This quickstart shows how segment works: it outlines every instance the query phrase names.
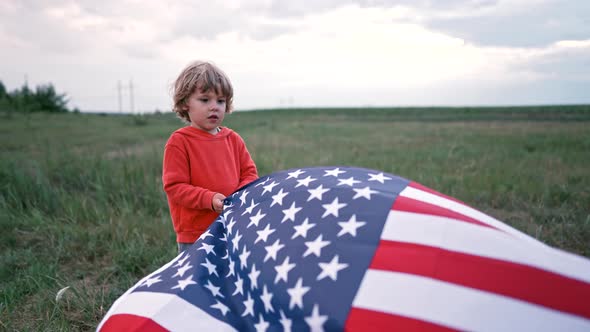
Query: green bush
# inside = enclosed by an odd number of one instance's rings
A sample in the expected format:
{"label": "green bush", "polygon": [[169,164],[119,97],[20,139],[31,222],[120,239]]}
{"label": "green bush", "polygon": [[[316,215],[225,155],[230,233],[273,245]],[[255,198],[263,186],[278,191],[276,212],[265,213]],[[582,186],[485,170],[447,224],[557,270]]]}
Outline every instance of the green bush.
{"label": "green bush", "polygon": [[29,88],[27,84],[24,85],[19,89],[9,92],[8,93],[4,85],[0,80],[0,111],[7,112],[13,111],[22,112],[50,112],[54,113],[63,112],[68,112],[67,104],[68,100],[65,93],[61,94],[57,93],[54,87],[51,83],[37,86],[34,91]]}

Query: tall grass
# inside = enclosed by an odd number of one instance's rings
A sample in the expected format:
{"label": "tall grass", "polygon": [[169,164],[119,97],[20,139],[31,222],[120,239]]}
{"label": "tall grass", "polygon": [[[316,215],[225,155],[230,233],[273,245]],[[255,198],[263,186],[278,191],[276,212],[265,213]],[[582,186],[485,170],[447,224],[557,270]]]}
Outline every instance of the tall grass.
{"label": "tall grass", "polygon": [[[0,331],[67,331],[92,330],[116,298],[141,277],[171,259],[176,252],[165,196],[161,188],[161,166],[163,146],[170,133],[183,124],[172,116],[110,116],[75,114],[11,114],[0,121],[0,251]],[[345,165],[372,168],[400,175],[460,199],[549,244],[590,257],[590,129],[590,107],[572,107],[516,109],[417,109],[401,110],[327,109],[281,110],[237,113],[228,117],[225,124],[239,132],[246,141],[261,175],[288,168],[323,165]],[[56,293],[67,286],[60,301],[56,301]]]}

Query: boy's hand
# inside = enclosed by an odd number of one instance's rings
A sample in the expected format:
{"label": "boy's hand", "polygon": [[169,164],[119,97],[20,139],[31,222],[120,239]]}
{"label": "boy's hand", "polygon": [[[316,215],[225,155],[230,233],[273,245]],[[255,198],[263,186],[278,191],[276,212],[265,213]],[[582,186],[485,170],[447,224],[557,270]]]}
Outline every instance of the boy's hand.
{"label": "boy's hand", "polygon": [[215,212],[220,213],[223,211],[223,207],[224,203],[223,202],[226,197],[223,194],[217,193],[213,196],[212,203],[212,208]]}

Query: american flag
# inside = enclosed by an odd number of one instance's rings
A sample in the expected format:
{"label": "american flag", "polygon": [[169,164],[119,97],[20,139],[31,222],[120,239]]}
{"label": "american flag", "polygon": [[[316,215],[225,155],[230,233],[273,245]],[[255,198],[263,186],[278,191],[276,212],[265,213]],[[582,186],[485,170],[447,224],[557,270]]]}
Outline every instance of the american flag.
{"label": "american flag", "polygon": [[482,331],[590,331],[590,260],[550,247],[455,199],[394,175],[368,169],[345,167],[312,167],[278,172],[261,178],[236,192],[226,199],[223,213],[190,249],[180,254],[169,263],[142,279],[115,302],[98,327],[97,331],[204,331],[227,330],[254,331],[329,331],[333,330],[366,331],[396,330],[407,331],[467,330]]}

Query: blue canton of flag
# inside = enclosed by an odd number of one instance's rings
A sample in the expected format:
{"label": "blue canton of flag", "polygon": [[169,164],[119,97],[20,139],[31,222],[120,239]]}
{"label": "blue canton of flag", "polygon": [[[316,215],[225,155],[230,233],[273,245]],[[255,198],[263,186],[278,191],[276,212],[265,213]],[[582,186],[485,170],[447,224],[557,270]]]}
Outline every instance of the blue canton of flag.
{"label": "blue canton of flag", "polygon": [[397,194],[407,186],[408,181],[397,177],[359,168],[325,168],[319,167],[275,173],[272,177],[264,177],[250,184],[226,199],[223,213],[190,249],[181,254],[173,264],[144,280],[133,292],[172,293],[220,320],[224,321],[239,330],[304,330],[341,329],[344,325],[353,297],[374,253],[386,218]]}

